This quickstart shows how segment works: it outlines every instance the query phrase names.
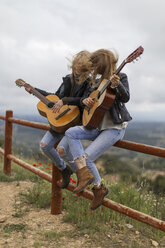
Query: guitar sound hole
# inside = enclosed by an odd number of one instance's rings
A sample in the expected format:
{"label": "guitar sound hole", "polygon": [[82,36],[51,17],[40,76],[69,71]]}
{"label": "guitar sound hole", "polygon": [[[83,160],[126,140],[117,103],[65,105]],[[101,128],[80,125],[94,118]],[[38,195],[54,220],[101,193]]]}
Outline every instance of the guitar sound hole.
{"label": "guitar sound hole", "polygon": [[52,108],[53,107],[55,103],[53,102],[49,102],[47,105],[48,108]]}

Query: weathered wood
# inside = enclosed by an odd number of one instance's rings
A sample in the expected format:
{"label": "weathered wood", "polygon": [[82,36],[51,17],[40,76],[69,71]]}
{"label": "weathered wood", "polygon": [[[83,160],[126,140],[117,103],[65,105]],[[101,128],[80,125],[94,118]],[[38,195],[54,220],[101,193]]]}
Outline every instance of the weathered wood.
{"label": "weathered wood", "polygon": [[121,148],[122,148],[134,151],[143,153],[152,155],[160,157],[165,157],[165,148],[157,147],[144,144],[141,144],[125,140],[121,140],[117,142],[113,145],[118,147]]}
{"label": "weathered wood", "polygon": [[50,129],[50,126],[47,124],[46,124],[35,122],[24,120],[19,119],[15,118],[9,118],[9,120],[11,123],[15,123],[20,125],[27,126],[39,129],[48,130]]}
{"label": "weathered wood", "polygon": [[6,116],[5,120],[6,118],[5,127],[5,145],[4,162],[4,173],[8,175],[12,174],[11,173],[11,161],[7,156],[12,153],[12,124],[13,123],[9,122],[9,118],[13,116],[13,111],[9,110],[7,111],[6,112]]}
{"label": "weathered wood", "polygon": [[0,114],[0,119],[5,120],[6,119],[5,116],[1,115]]}

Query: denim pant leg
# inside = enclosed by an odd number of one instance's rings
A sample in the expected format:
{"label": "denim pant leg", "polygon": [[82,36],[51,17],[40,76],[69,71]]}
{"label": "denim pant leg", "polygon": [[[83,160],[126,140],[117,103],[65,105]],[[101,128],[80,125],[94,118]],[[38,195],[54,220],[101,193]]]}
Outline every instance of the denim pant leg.
{"label": "denim pant leg", "polygon": [[66,167],[66,165],[64,161],[59,155],[54,147],[54,144],[60,140],[63,136],[63,134],[57,133],[55,134],[57,135],[52,135],[50,131],[47,131],[43,138],[42,139],[40,143],[40,147],[43,152],[51,159],[55,166],[61,170],[65,169]]}
{"label": "denim pant leg", "polygon": [[90,169],[95,178],[94,183],[94,184],[98,184],[102,181],[98,173],[97,175],[95,168],[96,168],[94,161],[102,154],[111,146],[119,140],[122,139],[125,133],[125,129],[120,130],[114,129],[107,129],[100,132],[100,133],[96,138],[85,150],[85,154],[89,155],[88,156],[88,159],[86,160],[88,168]]}
{"label": "denim pant leg", "polygon": [[69,166],[73,172],[76,172],[78,169],[76,162],[73,159],[73,157],[70,151],[68,141],[67,143],[67,138],[64,136],[59,143],[57,147],[57,148],[62,147],[64,150],[64,154],[65,155],[61,156],[63,160],[69,164]]}
{"label": "denim pant leg", "polygon": [[88,155],[88,159],[92,161],[93,162],[102,154],[110,147],[114,144],[119,140],[121,140],[124,136],[125,132],[125,128],[121,129],[106,129],[100,132],[100,133],[90,145],[85,149],[85,153]]}
{"label": "denim pant leg", "polygon": [[[81,142],[82,139],[89,140],[94,139],[98,136],[100,132],[96,129],[93,129],[89,130],[82,126],[78,126],[68,129],[65,133],[65,135],[67,139],[70,149],[71,152],[74,160],[77,158],[85,155],[84,149]],[[99,173],[95,164],[90,161],[87,158],[86,161],[86,165],[93,175],[95,179],[94,183],[98,184],[101,180]]]}
{"label": "denim pant leg", "polygon": [[89,130],[82,126],[76,126],[68,129],[65,133],[66,138],[69,145],[70,150],[73,156],[74,161],[75,159],[85,155],[84,149],[82,145],[81,140],[88,140],[95,139],[99,133],[100,132],[96,129],[93,129]]}

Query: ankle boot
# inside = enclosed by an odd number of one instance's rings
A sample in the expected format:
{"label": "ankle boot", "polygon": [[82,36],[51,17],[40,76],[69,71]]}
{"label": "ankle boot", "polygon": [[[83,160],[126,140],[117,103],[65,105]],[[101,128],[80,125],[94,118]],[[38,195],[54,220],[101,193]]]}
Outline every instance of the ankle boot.
{"label": "ankle boot", "polygon": [[78,193],[84,190],[87,186],[88,185],[92,183],[94,179],[94,178],[89,169],[86,166],[80,169],[76,172],[78,181],[77,187],[75,188],[73,192],[76,193]]}
{"label": "ankle boot", "polygon": [[102,184],[101,183],[100,187],[96,188],[97,187],[93,187],[92,189],[94,196],[94,197],[91,203],[91,207],[89,207],[93,210],[97,209],[102,203],[104,199],[104,198],[109,192],[109,190]]}
{"label": "ankle boot", "polygon": [[64,189],[65,188],[69,185],[70,179],[70,177],[73,173],[71,169],[70,170],[69,166],[65,166],[67,167],[65,169],[61,171],[62,177],[62,181],[60,187],[60,188]]}

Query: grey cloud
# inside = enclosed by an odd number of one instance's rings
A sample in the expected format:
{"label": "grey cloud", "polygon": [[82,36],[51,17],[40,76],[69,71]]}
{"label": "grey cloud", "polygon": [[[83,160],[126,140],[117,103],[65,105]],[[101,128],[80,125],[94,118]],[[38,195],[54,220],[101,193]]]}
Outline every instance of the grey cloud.
{"label": "grey cloud", "polygon": [[[20,77],[40,88],[51,91],[55,91],[61,82],[62,76],[69,73],[67,57],[71,58],[72,55],[82,49],[88,49],[91,51],[101,48],[115,48],[119,53],[119,64],[135,49],[140,45],[144,46],[144,53],[141,60],[133,64],[126,65],[123,71],[127,73],[130,83],[131,99],[127,106],[132,110],[143,113],[143,102],[149,117],[154,115],[155,110],[159,112],[160,106],[164,107],[164,97],[165,87],[164,83],[165,73],[164,69],[165,65],[165,49],[164,51],[165,37],[164,31],[165,21],[164,11],[165,3],[161,0],[134,0],[136,1],[128,0],[111,1],[105,0],[72,0],[68,1],[64,0],[37,0],[33,1],[13,0],[0,0],[0,55],[1,59],[0,64],[0,94],[1,98],[0,105],[0,109],[12,108],[20,114],[24,111],[23,103],[26,103],[28,113],[34,112],[36,115],[38,110],[34,110],[34,105],[36,108],[37,99],[30,100],[31,96],[27,95],[22,89],[15,88],[14,81]],[[16,100],[11,102],[11,97]]]}

